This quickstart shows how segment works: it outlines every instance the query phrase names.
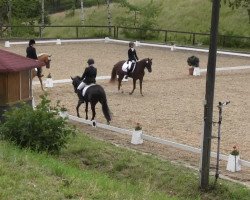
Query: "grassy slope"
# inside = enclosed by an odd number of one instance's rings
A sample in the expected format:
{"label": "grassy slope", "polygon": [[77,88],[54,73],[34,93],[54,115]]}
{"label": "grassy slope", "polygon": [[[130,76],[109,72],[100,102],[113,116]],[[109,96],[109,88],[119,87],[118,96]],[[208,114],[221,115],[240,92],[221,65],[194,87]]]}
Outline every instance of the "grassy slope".
{"label": "grassy slope", "polygon": [[[158,20],[159,24],[159,28],[173,30],[183,31],[204,32],[208,33],[210,28],[211,8],[211,0],[190,0],[186,1],[180,0],[164,0],[163,3],[163,9],[161,14]],[[246,36],[250,36],[250,25],[248,22],[248,17],[246,9],[241,8],[237,10],[232,10],[226,6],[227,5],[222,4],[220,18],[220,23],[219,32],[222,34],[233,35]],[[95,7],[85,9],[85,25],[107,25],[107,17],[106,6],[100,6],[99,8]],[[60,13],[52,15],[51,18],[52,25],[80,25],[80,20],[79,9],[74,17],[65,17],[65,13]],[[113,25],[117,25],[115,19],[118,16],[122,13],[124,13],[124,9],[115,5],[111,6],[112,11]],[[141,4],[147,0],[132,0],[137,4]],[[154,0],[157,1],[162,1],[162,0]]]}
{"label": "grassy slope", "polygon": [[171,164],[167,161],[163,161],[153,156],[145,155],[113,146],[113,145],[95,140],[81,134],[70,140],[68,149],[63,151],[60,156],[48,156],[18,149],[4,142],[0,142],[0,199],[86,199],[154,199],[158,200],[163,199],[227,199],[236,199],[247,200],[250,195],[250,190],[238,185],[220,180],[218,188],[207,193],[200,193],[198,186],[198,175],[195,171]]}

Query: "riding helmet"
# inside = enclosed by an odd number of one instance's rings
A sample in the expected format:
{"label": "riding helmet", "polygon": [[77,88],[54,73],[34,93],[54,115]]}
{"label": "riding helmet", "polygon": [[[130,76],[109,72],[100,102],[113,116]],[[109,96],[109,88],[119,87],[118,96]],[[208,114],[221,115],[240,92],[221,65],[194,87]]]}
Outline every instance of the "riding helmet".
{"label": "riding helmet", "polygon": [[34,44],[35,44],[35,40],[33,39],[32,38],[29,42],[29,46],[30,46]]}
{"label": "riding helmet", "polygon": [[130,48],[134,47],[134,42],[129,42],[129,47],[132,47]]}
{"label": "riding helmet", "polygon": [[89,59],[88,59],[87,63],[90,65],[94,64],[94,60],[91,58]]}

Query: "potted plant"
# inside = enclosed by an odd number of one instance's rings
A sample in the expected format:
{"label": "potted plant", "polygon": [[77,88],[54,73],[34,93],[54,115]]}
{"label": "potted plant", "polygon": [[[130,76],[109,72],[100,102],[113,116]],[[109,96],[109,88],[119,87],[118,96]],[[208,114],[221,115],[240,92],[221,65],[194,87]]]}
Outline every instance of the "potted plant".
{"label": "potted plant", "polygon": [[131,142],[133,144],[141,144],[143,143],[142,134],[142,125],[141,127],[140,123],[136,123],[136,125],[132,133],[132,137]]}
{"label": "potted plant", "polygon": [[187,62],[189,66],[191,66],[189,69],[189,75],[196,75],[194,76],[200,75],[199,60],[199,58],[195,56],[190,56],[192,57],[188,57]]}
{"label": "potted plant", "polygon": [[233,172],[239,171],[241,170],[241,166],[239,162],[240,158],[239,153],[239,149],[238,151],[236,144],[235,146],[234,144],[233,149],[228,157],[227,170]]}
{"label": "potted plant", "polygon": [[53,87],[53,82],[52,78],[51,73],[49,73],[46,80],[45,85],[47,87]]}
{"label": "potted plant", "polygon": [[62,118],[66,118],[68,115],[67,108],[63,105],[60,109],[59,114]]}

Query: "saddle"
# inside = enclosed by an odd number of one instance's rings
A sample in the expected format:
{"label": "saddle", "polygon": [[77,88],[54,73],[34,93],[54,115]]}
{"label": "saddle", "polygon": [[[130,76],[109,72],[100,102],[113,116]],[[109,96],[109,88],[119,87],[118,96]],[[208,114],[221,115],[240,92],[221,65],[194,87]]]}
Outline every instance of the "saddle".
{"label": "saddle", "polygon": [[[122,66],[122,71],[127,72],[129,70],[130,70],[132,63],[131,61],[126,61]],[[136,64],[135,62],[134,68],[132,72],[133,72],[136,66]]]}
{"label": "saddle", "polygon": [[88,88],[92,86],[97,85],[93,83],[89,85],[86,85],[82,90],[82,96],[84,97]]}

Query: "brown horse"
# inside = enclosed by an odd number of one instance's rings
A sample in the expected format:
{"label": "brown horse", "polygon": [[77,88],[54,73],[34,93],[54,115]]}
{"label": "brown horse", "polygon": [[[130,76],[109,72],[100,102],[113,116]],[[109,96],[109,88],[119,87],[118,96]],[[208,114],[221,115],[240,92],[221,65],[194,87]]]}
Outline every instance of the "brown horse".
{"label": "brown horse", "polygon": [[[144,75],[145,74],[144,70],[146,67],[149,73],[152,72],[152,67],[151,69],[152,63],[152,59],[146,58],[137,62],[134,70],[130,76],[133,80],[133,88],[131,92],[128,94],[132,95],[136,87],[136,82],[138,78],[140,82],[140,93],[143,97],[142,90],[142,83]],[[121,87],[121,83],[123,78],[126,74],[122,69],[123,64],[127,61],[124,60],[122,61],[120,61],[115,64],[112,70],[110,82],[115,82],[116,79],[118,74],[118,91],[119,91]]]}
{"label": "brown horse", "polygon": [[[38,56],[38,60],[44,62],[46,66],[46,68],[50,69],[48,68],[50,68],[51,56],[51,55],[44,53]],[[32,80],[36,75],[37,77],[37,73],[36,69],[33,69],[32,72]],[[42,90],[44,90],[43,87],[42,77],[38,77],[39,80],[41,85]]]}

